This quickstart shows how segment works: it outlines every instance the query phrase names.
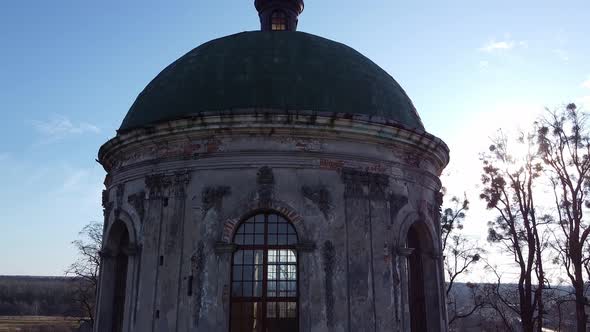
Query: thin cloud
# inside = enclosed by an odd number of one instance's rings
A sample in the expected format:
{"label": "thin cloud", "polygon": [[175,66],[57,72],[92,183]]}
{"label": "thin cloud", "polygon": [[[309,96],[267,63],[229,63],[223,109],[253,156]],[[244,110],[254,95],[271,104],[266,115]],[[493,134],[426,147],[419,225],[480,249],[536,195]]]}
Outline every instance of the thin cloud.
{"label": "thin cloud", "polygon": [[494,39],[492,39],[478,49],[483,52],[490,53],[500,51],[508,51],[513,49],[516,47],[521,47],[525,48],[528,47],[528,43],[525,41],[520,41],[518,42],[510,39],[498,41]]}
{"label": "thin cloud", "polygon": [[82,183],[88,179],[90,174],[90,170],[86,169],[72,169],[67,173],[69,173],[64,180],[60,191],[65,192],[70,192],[80,188]]}
{"label": "thin cloud", "polygon": [[569,53],[562,49],[555,49],[554,48],[553,53],[557,55],[558,58],[565,62],[568,62],[569,60]]}
{"label": "thin cloud", "polygon": [[37,132],[43,136],[44,138],[42,143],[49,143],[63,139],[69,136],[91,133],[95,134],[100,132],[100,130],[97,126],[84,122],[75,123],[65,116],[59,115],[53,115],[50,119],[43,121],[33,121],[33,125]]}
{"label": "thin cloud", "polygon": [[582,87],[590,89],[590,79],[589,79],[585,81],[581,84]]}

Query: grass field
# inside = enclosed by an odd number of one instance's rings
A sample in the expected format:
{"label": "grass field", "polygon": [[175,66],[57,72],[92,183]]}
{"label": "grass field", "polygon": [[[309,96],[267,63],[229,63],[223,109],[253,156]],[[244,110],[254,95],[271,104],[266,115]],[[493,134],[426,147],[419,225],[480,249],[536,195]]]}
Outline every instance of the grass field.
{"label": "grass field", "polygon": [[75,331],[79,326],[79,318],[71,317],[57,317],[35,316],[0,316],[0,332],[68,332]]}

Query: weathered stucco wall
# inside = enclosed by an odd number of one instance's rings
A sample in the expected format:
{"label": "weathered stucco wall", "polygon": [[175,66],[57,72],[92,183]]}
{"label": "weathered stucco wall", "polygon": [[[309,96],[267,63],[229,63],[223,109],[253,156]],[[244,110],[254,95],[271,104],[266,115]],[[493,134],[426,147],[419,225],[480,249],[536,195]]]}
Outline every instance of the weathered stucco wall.
{"label": "weathered stucco wall", "polygon": [[283,114],[256,114],[246,113],[231,115],[207,115],[168,123],[120,135],[104,145],[99,158],[108,172],[103,200],[105,208],[105,239],[96,331],[107,331],[112,327],[113,276],[108,267],[118,249],[109,247],[111,225],[122,221],[129,230],[129,246],[123,250],[128,258],[124,321],[124,331],[229,331],[230,275],[233,234],[242,218],[259,209],[269,209],[281,213],[293,223],[299,235],[299,307],[300,331],[410,331],[406,269],[406,233],[413,222],[425,223],[430,242],[424,258],[430,268],[425,277],[429,283],[426,321],[431,331],[446,330],[438,212],[440,201],[438,176],[448,161],[448,151],[444,143],[429,134],[405,129],[378,119],[315,113]]}

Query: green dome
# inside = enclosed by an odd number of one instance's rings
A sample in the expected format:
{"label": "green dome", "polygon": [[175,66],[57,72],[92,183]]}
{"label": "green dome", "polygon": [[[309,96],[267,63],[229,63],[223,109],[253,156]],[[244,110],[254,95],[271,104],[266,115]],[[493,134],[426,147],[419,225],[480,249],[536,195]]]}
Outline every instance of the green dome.
{"label": "green dome", "polygon": [[335,112],[383,117],[410,128],[424,129],[416,110],[407,94],[390,75],[366,57],[346,45],[313,35],[300,32],[274,32],[254,31],[235,34],[208,42],[194,49],[163,70],[140,94],[129,111],[120,127],[122,131],[149,126],[159,122],[192,116],[202,112],[229,111],[239,109],[253,109],[279,111],[304,111]]}

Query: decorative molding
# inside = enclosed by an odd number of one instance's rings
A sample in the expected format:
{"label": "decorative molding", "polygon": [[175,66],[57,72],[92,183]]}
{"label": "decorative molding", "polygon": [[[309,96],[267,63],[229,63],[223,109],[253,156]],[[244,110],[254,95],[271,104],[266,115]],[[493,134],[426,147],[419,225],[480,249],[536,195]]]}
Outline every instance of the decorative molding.
{"label": "decorative molding", "polygon": [[295,245],[298,252],[311,252],[315,251],[316,247],[315,243],[310,241],[302,241]]}
{"label": "decorative molding", "polygon": [[392,225],[394,223],[399,212],[408,202],[408,197],[403,195],[393,193],[389,196],[390,206],[390,215]]}
{"label": "decorative molding", "polygon": [[234,215],[238,217],[228,219],[224,222],[223,233],[221,241],[227,243],[231,243],[234,234],[245,212],[263,209],[273,210],[285,216],[295,227],[300,239],[305,239],[307,235],[303,221],[303,218],[289,205],[280,201],[274,200],[268,205],[264,205],[260,202],[256,201],[250,202],[241,207]]}
{"label": "decorative molding", "polygon": [[236,251],[238,246],[236,244],[230,243],[220,242],[216,242],[215,245],[214,250],[216,254],[230,254]]}
{"label": "decorative molding", "polygon": [[123,183],[116,185],[116,198],[117,208],[120,209],[122,208],[123,204],[123,199],[125,190],[125,186]]}
{"label": "decorative molding", "polygon": [[398,247],[397,249],[396,247],[396,253],[400,255],[400,256],[407,257],[411,255],[415,249],[415,248],[402,247]]}
{"label": "decorative molding", "polygon": [[439,208],[442,206],[443,202],[444,194],[440,191],[439,191],[435,193],[435,202]]}
{"label": "decorative molding", "polygon": [[222,211],[222,206],[223,198],[231,194],[231,188],[228,186],[215,186],[213,187],[207,187],[203,189],[202,194],[202,207],[203,217],[211,208],[215,208],[216,211]]}
{"label": "decorative molding", "polygon": [[403,159],[406,164],[413,167],[420,168],[423,157],[419,155],[414,152],[407,152],[403,154]]}
{"label": "decorative molding", "polygon": [[267,166],[263,166],[258,170],[257,175],[257,189],[259,204],[264,207],[270,206],[273,200],[274,196],[274,187],[275,181],[273,172],[271,168]]}
{"label": "decorative molding", "polygon": [[304,197],[312,201],[319,209],[323,214],[327,221],[333,205],[330,191],[323,185],[319,185],[317,186],[303,186],[301,190]]}
{"label": "decorative molding", "polygon": [[184,171],[176,172],[171,176],[173,185],[171,196],[180,197],[186,197],[186,188],[189,184],[191,180],[191,172],[187,170],[188,171]]}
{"label": "decorative molding", "polygon": [[387,190],[389,186],[389,176],[384,174],[373,173],[369,173],[369,197],[373,200],[386,200],[388,195],[387,194]]}
{"label": "decorative molding", "polygon": [[145,191],[141,191],[132,195],[128,196],[128,203],[130,203],[136,211],[140,219],[140,222],[143,222],[145,215],[145,199],[146,195]]}
{"label": "decorative molding", "polygon": [[345,190],[344,194],[345,198],[366,198],[374,200],[383,200],[387,199],[387,190],[389,186],[389,176],[385,174],[367,172],[349,168],[343,168],[341,172],[342,181],[345,185]]}
{"label": "decorative molding", "polygon": [[154,199],[163,198],[165,194],[165,191],[169,188],[171,184],[171,180],[170,176],[166,176],[163,174],[153,174],[145,176],[145,184],[148,190],[148,199]]}
{"label": "decorative molding", "polygon": [[341,176],[342,180],[345,185],[344,198],[363,198],[367,195],[365,190],[368,183],[368,173],[353,169],[347,168],[343,168],[341,172]]}
{"label": "decorative molding", "polygon": [[114,212],[115,214],[115,218],[118,219],[120,215],[120,213],[123,207],[123,200],[125,188],[125,184],[121,183],[116,186],[115,199],[116,203]]}
{"label": "decorative molding", "polygon": [[105,225],[106,225],[111,212],[113,210],[114,206],[114,202],[110,201],[109,195],[109,191],[110,190],[106,189],[102,191],[102,201],[103,211],[104,221]]}
{"label": "decorative molding", "polygon": [[191,179],[191,171],[178,171],[171,175],[161,174],[153,174],[145,176],[145,184],[148,189],[148,199],[154,199],[165,198],[169,196],[184,196],[186,193],[186,188]]}
{"label": "decorative molding", "polygon": [[[385,118],[360,114],[347,114],[331,112],[303,111],[283,111],[275,110],[262,118],[253,108],[211,112],[203,112],[192,117],[162,122],[151,127],[119,132],[117,136],[103,145],[99,152],[99,161],[108,172],[139,163],[147,163],[152,164],[154,160],[178,160],[197,159],[200,155],[221,149],[214,144],[209,145],[208,141],[213,137],[217,140],[224,141],[234,135],[249,135],[268,129],[268,125],[272,122],[273,132],[280,136],[301,137],[307,139],[333,137],[340,139],[352,139],[373,144],[391,145],[393,153],[404,152],[408,167],[420,160],[420,166],[432,163],[437,174],[449,162],[448,147],[438,138],[420,129],[408,128]],[[231,135],[225,133],[225,128],[231,128]],[[167,146],[164,151],[159,150],[160,145]],[[292,148],[298,152],[297,147]]]}
{"label": "decorative molding", "polygon": [[110,199],[109,198],[109,191],[107,189],[103,189],[105,190],[102,190],[102,207],[105,208],[108,203]]}

